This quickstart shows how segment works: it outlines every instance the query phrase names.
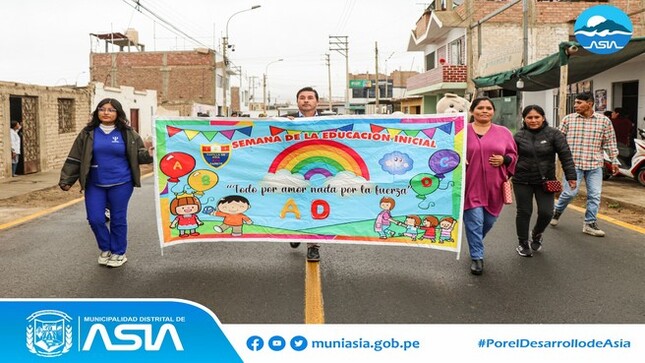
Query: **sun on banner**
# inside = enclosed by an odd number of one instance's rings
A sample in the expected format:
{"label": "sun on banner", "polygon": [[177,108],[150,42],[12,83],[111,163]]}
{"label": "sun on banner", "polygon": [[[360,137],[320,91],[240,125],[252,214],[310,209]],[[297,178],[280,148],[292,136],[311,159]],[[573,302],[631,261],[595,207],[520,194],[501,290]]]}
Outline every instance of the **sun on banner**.
{"label": "sun on banner", "polygon": [[183,242],[246,241],[345,243],[416,246],[458,252],[460,248],[463,196],[465,148],[465,114],[443,115],[379,116],[333,116],[290,120],[282,118],[254,119],[156,118],[155,123],[156,158],[155,175],[159,235],[162,248]]}

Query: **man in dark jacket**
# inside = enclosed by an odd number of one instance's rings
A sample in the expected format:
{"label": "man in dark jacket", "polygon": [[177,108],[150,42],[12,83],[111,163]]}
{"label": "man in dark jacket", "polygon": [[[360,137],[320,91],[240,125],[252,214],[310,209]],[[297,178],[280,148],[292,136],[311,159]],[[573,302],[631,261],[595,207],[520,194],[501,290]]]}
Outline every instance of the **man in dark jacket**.
{"label": "man in dark jacket", "polygon": [[[311,87],[304,87],[297,92],[297,102],[299,110],[297,114],[287,115],[287,117],[291,119],[303,117],[313,117],[318,116],[317,108],[319,99],[317,91]],[[319,244],[313,243],[307,243],[307,261],[312,262],[318,262],[320,259]],[[300,243],[296,242],[291,242],[290,245],[293,249],[299,247]]]}

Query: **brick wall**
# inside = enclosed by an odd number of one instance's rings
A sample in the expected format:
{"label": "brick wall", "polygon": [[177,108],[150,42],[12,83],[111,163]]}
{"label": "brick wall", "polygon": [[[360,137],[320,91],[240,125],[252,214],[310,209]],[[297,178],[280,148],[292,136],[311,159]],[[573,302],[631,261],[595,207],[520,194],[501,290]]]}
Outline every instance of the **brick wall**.
{"label": "brick wall", "polygon": [[407,88],[409,91],[422,88],[441,83],[457,83],[466,82],[467,78],[467,66],[463,65],[443,65],[408,79],[407,84]]}
{"label": "brick wall", "polygon": [[180,110],[181,115],[189,115],[193,103],[214,104],[215,100],[214,94],[215,86],[215,61],[212,52],[184,51],[168,51],[168,52],[110,53],[92,53],[90,66],[91,80],[105,83],[106,86],[118,87],[122,85],[131,86],[137,89],[151,89],[157,91],[159,104],[167,108]]}
{"label": "brick wall", "polygon": [[467,66],[451,65],[446,65],[442,67],[441,66],[443,75],[443,82],[450,83],[455,83],[466,82],[467,78]]}
{"label": "brick wall", "polygon": [[[579,14],[590,7],[598,5],[612,5],[619,8],[627,14],[631,14],[643,9],[642,1],[626,0],[616,0],[605,2],[571,1],[541,1],[529,0],[534,7],[534,18],[531,25],[560,24],[570,22],[572,27]],[[477,21],[507,4],[511,0],[473,0],[473,22]],[[522,3],[520,2],[510,8],[487,21],[486,23],[512,23],[521,25],[522,21]],[[630,18],[634,27],[634,36],[645,36],[645,12],[641,12],[633,15]],[[462,5],[457,12],[465,18],[468,14],[466,6]]]}
{"label": "brick wall", "polygon": [[[87,122],[91,109],[91,90],[86,87],[81,88],[67,87],[49,87],[6,82],[0,82],[0,141],[0,153],[1,157],[0,164],[0,178],[11,177],[10,146],[9,126],[10,122],[10,97],[37,97],[37,140],[39,160],[38,171],[46,171],[60,168],[68,154],[72,144],[78,133]],[[67,133],[59,134],[58,125],[58,98],[74,99],[73,118],[74,129]]]}
{"label": "brick wall", "polygon": [[407,83],[407,81],[409,78],[419,74],[418,72],[414,71],[393,71],[389,76],[391,80],[392,78],[393,83],[393,87],[398,88],[405,88]]}

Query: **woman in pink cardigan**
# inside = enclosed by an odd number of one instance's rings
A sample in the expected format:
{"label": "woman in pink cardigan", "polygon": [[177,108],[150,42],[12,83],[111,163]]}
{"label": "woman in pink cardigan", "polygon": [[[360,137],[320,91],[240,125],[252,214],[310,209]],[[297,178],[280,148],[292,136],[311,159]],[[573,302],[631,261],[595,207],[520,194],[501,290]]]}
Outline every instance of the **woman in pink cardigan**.
{"label": "woman in pink cardigan", "polygon": [[517,159],[517,149],[511,132],[507,128],[491,123],[496,109],[490,98],[482,97],[473,100],[470,109],[471,121],[467,126],[467,158],[464,210],[463,219],[471,257],[471,273],[480,276],[483,272],[484,245],[483,240],[493,226],[504,205],[503,200],[502,185],[514,172]]}

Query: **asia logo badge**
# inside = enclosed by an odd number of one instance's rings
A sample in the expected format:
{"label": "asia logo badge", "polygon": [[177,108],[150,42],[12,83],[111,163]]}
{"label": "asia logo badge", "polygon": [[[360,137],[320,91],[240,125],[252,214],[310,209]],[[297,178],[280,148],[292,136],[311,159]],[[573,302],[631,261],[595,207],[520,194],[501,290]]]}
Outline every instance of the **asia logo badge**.
{"label": "asia logo badge", "polygon": [[73,335],[71,322],[72,318],[64,312],[53,310],[42,310],[32,314],[27,318],[28,324],[26,330],[26,347],[32,353],[42,357],[56,357],[69,352],[72,346],[72,339]]}

